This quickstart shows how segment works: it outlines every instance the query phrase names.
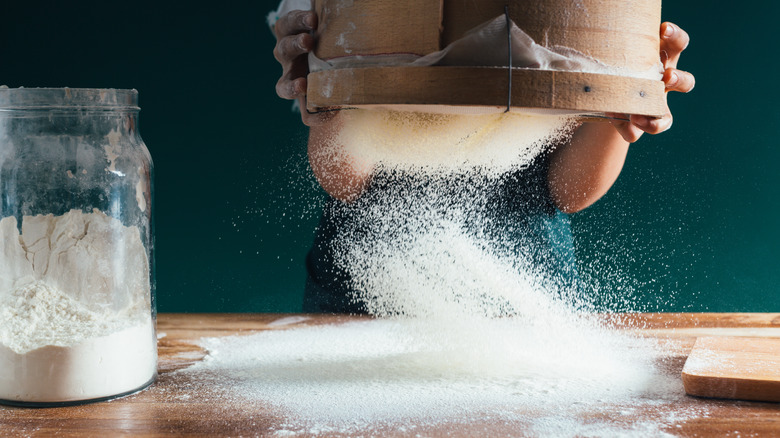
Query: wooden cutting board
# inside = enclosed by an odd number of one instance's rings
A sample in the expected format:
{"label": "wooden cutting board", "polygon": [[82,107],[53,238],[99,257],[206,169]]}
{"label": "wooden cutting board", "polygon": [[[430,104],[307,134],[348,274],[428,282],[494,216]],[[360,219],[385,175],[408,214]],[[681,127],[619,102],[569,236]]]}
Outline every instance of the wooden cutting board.
{"label": "wooden cutting board", "polygon": [[686,393],[694,396],[757,401],[780,402],[780,339],[772,338],[721,337],[698,337],[682,371],[682,379]]}

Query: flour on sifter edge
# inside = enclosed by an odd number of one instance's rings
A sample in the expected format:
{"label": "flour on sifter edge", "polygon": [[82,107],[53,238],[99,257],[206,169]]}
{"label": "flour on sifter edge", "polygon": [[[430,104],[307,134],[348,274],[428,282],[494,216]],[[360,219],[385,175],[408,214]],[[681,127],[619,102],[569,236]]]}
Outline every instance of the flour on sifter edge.
{"label": "flour on sifter edge", "polygon": [[[502,114],[479,116],[403,113],[385,110],[357,110],[344,114],[349,126],[333,141],[331,154],[347,153],[383,172],[422,182],[414,187],[401,185],[366,195],[347,208],[358,220],[334,238],[339,267],[349,272],[357,291],[356,297],[376,319],[329,325],[311,325],[303,320],[283,330],[270,330],[246,336],[201,339],[199,345],[209,352],[204,360],[178,373],[210,397],[249,413],[270,411],[280,421],[272,426],[275,436],[427,436],[454,433],[470,436],[666,436],[665,430],[687,419],[708,415],[703,410],[683,406],[684,394],[679,377],[657,367],[663,351],[654,341],[607,329],[590,317],[591,305],[536,260],[525,241],[506,242],[491,235],[472,219],[492,210],[495,191],[504,189],[508,173],[528,170],[569,135],[575,122],[569,117]],[[652,406],[653,415],[643,413]]]}

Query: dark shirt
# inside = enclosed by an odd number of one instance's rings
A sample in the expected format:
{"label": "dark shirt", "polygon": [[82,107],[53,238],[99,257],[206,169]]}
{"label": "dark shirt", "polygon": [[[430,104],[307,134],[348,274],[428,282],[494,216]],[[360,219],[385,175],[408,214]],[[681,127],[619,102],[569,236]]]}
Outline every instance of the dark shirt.
{"label": "dark shirt", "polygon": [[572,236],[568,216],[558,210],[550,197],[547,181],[549,154],[538,156],[528,167],[489,177],[476,172],[435,176],[397,170],[378,171],[360,198],[348,204],[331,198],[326,203],[313,245],[306,259],[307,277],[303,311],[315,313],[365,313],[362,303],[355,299],[355,287],[349,272],[340,261],[337,248],[344,235],[351,239],[364,237],[368,239],[392,238],[392,233],[413,231],[442,220],[453,221],[497,254],[529,260],[524,269],[535,269],[563,289],[574,285],[577,277]]}

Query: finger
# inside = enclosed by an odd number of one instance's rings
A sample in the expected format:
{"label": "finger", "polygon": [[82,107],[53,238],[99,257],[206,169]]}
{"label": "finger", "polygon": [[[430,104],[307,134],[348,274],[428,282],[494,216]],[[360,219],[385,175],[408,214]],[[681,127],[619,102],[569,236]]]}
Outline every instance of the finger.
{"label": "finger", "polygon": [[676,68],[681,53],[690,44],[690,37],[685,31],[678,26],[669,22],[664,22],[661,27],[661,39],[660,48],[662,56],[662,60],[665,68]]}
{"label": "finger", "polygon": [[276,59],[283,65],[290,62],[301,55],[309,52],[313,49],[314,43],[314,39],[311,35],[304,33],[300,34],[287,36],[278,40],[273,52]]}
{"label": "finger", "polygon": [[295,10],[279,18],[274,27],[274,32],[278,40],[279,39],[291,35],[309,32],[317,28],[317,15],[311,11]]}
{"label": "finger", "polygon": [[291,100],[301,98],[306,95],[307,81],[305,77],[301,77],[290,80],[290,79],[283,76],[276,84],[276,93],[282,98]]}
{"label": "finger", "polygon": [[622,116],[609,121],[625,141],[632,143],[636,142],[642,135],[643,131],[633,125],[628,121],[623,121],[623,119],[628,120],[628,115],[623,114],[619,116]]}
{"label": "finger", "polygon": [[691,73],[671,68],[669,68],[664,73],[663,80],[666,86],[666,91],[674,91],[686,93],[690,92],[695,86],[695,78]]}
{"label": "finger", "polygon": [[673,121],[672,113],[667,113],[666,115],[660,118],[654,118],[645,116],[633,115],[631,117],[631,123],[637,128],[646,133],[653,134],[659,134],[671,128]]}

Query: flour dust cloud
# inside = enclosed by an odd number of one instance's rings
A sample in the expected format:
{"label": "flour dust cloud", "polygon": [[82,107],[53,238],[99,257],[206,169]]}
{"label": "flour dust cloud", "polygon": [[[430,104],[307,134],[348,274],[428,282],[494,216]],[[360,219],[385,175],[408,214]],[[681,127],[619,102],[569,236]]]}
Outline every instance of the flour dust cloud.
{"label": "flour dust cloud", "polygon": [[679,379],[657,368],[658,344],[605,328],[590,316],[594,308],[585,287],[578,278],[568,218],[553,207],[546,187],[546,169],[555,147],[568,139],[577,123],[569,117],[510,114],[476,116],[408,113],[385,110],[357,110],[340,113],[342,129],[323,154],[347,154],[355,165],[375,169],[362,195],[351,203],[331,202],[324,209],[339,225],[329,245],[345,290],[356,304],[375,319],[323,326],[301,324],[241,337],[203,339],[200,344],[210,355],[183,372],[197,379],[213,395],[247,406],[269,406],[285,420],[274,427],[277,435],[393,435],[426,436],[439,425],[450,425],[475,435],[495,436],[494,426],[521,436],[662,436],[662,428],[697,412],[670,412],[668,418],[643,419],[635,414],[645,406],[673,406],[683,395]]}

